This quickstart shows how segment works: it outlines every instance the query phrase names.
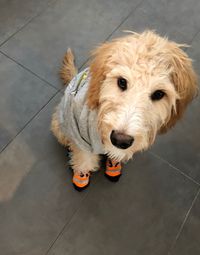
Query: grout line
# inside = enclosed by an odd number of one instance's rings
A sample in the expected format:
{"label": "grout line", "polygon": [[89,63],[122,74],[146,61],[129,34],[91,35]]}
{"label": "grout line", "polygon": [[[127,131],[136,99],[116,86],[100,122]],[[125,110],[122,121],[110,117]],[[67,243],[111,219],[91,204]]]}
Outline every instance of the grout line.
{"label": "grout line", "polygon": [[80,206],[77,207],[77,208],[68,221],[65,223],[56,237],[52,242],[49,247],[45,253],[45,255],[48,255],[50,251],[56,242],[63,233],[65,229],[71,222],[74,217],[79,211],[81,207],[81,206],[87,197],[88,197],[89,191],[88,192],[83,198],[81,201]]}
{"label": "grout line", "polygon": [[36,18],[40,16],[43,12],[52,5],[56,3],[57,0],[55,0],[51,3],[50,4],[50,0],[49,0],[44,8],[42,8],[42,10],[34,16],[27,21],[24,25],[17,30],[1,43],[0,46],[1,47],[8,41],[13,37],[19,32],[22,30],[30,23]]}
{"label": "grout line", "polygon": [[79,69],[78,67],[78,70],[82,70],[80,69],[89,61],[90,57],[88,57],[83,63],[80,67]]}
{"label": "grout line", "polygon": [[153,156],[161,160],[167,164],[182,175],[197,185],[200,186],[200,183],[199,183],[191,177],[183,172],[178,168],[176,167],[166,160],[158,155],[152,152],[147,152],[149,153]]}
{"label": "grout line", "polygon": [[[80,205],[75,211],[70,218],[64,225],[61,229],[57,236],[56,237],[52,242],[47,250],[44,255],[48,255],[50,251],[56,242],[63,233],[65,229],[69,226],[73,219],[78,213],[81,209],[84,202],[89,195],[91,191],[92,187],[91,187],[89,191],[88,189],[88,192],[81,201]],[[97,176],[97,180],[92,184],[96,184],[98,182],[99,178],[99,176]]]}
{"label": "grout line", "polygon": [[2,149],[0,152],[1,154],[14,140],[27,126],[37,115],[41,112],[44,108],[56,95],[60,93],[59,91],[56,91],[43,106],[32,116],[29,120],[17,133]]}
{"label": "grout line", "polygon": [[126,22],[131,15],[143,4],[144,0],[141,1],[141,2],[137,4],[135,8],[131,11],[123,21],[117,26],[105,40],[106,41],[119,29],[122,24]]}
{"label": "grout line", "polygon": [[174,242],[172,244],[170,249],[169,250],[167,255],[171,255],[171,253],[177,242],[179,238],[185,224],[194,205],[197,199],[200,192],[200,187],[195,197],[194,198],[190,207],[186,214],[184,219],[175,238]]}
{"label": "grout line", "polygon": [[149,152],[150,154],[156,157],[166,163],[171,167],[177,171],[182,175],[197,185],[200,186],[200,183],[195,180],[191,177],[183,172],[178,168],[173,165],[165,159],[156,154],[152,152]]}
{"label": "grout line", "polygon": [[6,57],[11,60],[18,65],[30,73],[35,76],[43,82],[44,82],[45,85],[48,85],[53,88],[57,91],[61,90],[59,89],[55,86],[43,78],[38,75],[28,68],[11,57],[9,56],[5,53],[0,50],[0,53],[4,55]]}
{"label": "grout line", "polygon": [[195,33],[195,34],[189,43],[189,45],[193,45],[192,44],[194,40],[198,35],[200,32],[200,31],[199,29],[197,33]]}
{"label": "grout line", "polygon": [[[132,9],[130,13],[129,11],[129,13],[120,23],[105,39],[103,42],[103,43],[107,41],[119,28],[134,12],[139,8],[137,7],[140,7],[144,1],[145,0],[143,0],[135,6],[133,10]],[[83,63],[80,67],[79,69],[80,69],[89,61],[90,57],[88,57]]]}
{"label": "grout line", "polygon": [[31,19],[26,22],[28,23],[26,23],[20,28],[12,34],[4,41],[0,44],[0,48],[6,43],[19,32],[22,30],[30,23],[37,17],[42,13],[40,13],[36,15],[31,18],[29,18]]}

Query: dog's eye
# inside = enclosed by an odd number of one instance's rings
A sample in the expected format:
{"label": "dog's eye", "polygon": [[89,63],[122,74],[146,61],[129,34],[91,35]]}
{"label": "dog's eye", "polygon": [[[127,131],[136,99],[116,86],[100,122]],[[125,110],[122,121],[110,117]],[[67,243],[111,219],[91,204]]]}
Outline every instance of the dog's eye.
{"label": "dog's eye", "polygon": [[161,90],[157,90],[151,94],[151,98],[153,101],[157,101],[162,99],[165,95],[165,94],[166,93]]}
{"label": "dog's eye", "polygon": [[119,88],[123,91],[125,91],[127,88],[127,80],[122,77],[119,77],[117,81]]}

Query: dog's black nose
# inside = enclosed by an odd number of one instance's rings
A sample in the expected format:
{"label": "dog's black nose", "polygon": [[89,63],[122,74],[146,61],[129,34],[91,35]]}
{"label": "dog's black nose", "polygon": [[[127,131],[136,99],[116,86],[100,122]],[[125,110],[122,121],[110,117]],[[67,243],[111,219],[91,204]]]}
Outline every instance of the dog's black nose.
{"label": "dog's black nose", "polygon": [[111,141],[114,146],[121,149],[127,149],[129,147],[133,144],[134,138],[132,136],[128,135],[125,134],[118,131],[113,130],[111,133],[110,138]]}

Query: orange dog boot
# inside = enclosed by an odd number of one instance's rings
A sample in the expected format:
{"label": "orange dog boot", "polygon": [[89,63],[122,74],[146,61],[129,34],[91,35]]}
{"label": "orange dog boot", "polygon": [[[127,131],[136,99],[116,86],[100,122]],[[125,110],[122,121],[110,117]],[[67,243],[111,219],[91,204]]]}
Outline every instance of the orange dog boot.
{"label": "orange dog boot", "polygon": [[72,181],[75,189],[79,191],[81,191],[88,187],[90,182],[90,173],[74,173]]}
{"label": "orange dog boot", "polygon": [[107,178],[111,181],[116,182],[118,181],[122,173],[122,170],[121,163],[115,160],[112,160],[108,158],[106,162],[106,169],[105,174]]}

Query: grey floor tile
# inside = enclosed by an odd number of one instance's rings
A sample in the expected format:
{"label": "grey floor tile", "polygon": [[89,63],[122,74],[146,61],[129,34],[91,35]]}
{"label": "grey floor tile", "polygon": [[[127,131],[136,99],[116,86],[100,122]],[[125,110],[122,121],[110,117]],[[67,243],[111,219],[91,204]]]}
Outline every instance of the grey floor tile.
{"label": "grey floor tile", "polygon": [[181,1],[177,0],[173,1],[163,0],[162,1],[158,0],[150,1],[152,0],[147,0],[142,3],[137,9],[119,28],[113,35],[112,37],[115,37],[123,35],[122,30],[129,30],[139,32],[149,29],[156,30],[160,34],[164,36],[168,36],[169,38],[178,42],[189,43],[200,28],[200,18],[199,14],[200,8],[200,2],[197,0],[187,0]]}
{"label": "grey floor tile", "polygon": [[60,0],[32,22],[25,28],[8,41],[1,49],[3,51],[48,81],[56,84],[60,86],[58,79],[58,71],[64,54],[69,46],[75,51],[77,58],[77,63],[79,67],[88,57],[90,52],[93,48],[95,46],[106,39],[109,34],[120,24],[141,0],[137,0],[133,1],[129,0],[121,1],[120,0],[102,1],[95,0],[83,1],[81,0],[73,1]]}
{"label": "grey floor tile", "polygon": [[[189,175],[193,178],[200,183],[200,121],[200,97],[198,96],[189,107],[187,112],[183,119],[178,123],[176,127],[172,129],[169,133],[158,138],[156,143],[153,148],[153,152],[159,155],[184,172]],[[196,68],[198,74],[200,74],[200,47],[199,49],[200,41],[200,33],[192,43],[191,48],[188,49],[188,53],[191,58],[194,59],[194,65]]]}
{"label": "grey floor tile", "polygon": [[200,198],[198,195],[198,198],[192,209],[190,214],[176,243],[175,246],[170,254],[171,255],[196,255],[200,254]]}
{"label": "grey floor tile", "polygon": [[157,255],[166,254],[171,246],[182,222],[198,190],[198,186],[171,168],[160,160],[147,153],[136,156],[133,162],[129,162],[124,169],[124,174],[118,183],[110,183],[102,174],[97,184],[92,187],[87,197],[79,210],[61,236],[54,245],[48,254],[51,255],[62,255],[66,254],[97,255],[108,255],[128,254],[135,255]]}
{"label": "grey floor tile", "polygon": [[28,72],[11,60],[4,56],[5,55],[0,54],[0,93],[1,97],[0,102],[0,151],[6,146],[24,126],[48,101],[56,92],[56,90],[43,82],[33,75]]}
{"label": "grey floor tile", "polygon": [[66,150],[61,147],[50,132],[50,121],[52,112],[61,95],[57,95],[31,122],[0,155],[0,241],[0,253],[4,255],[44,255],[47,249],[57,236],[64,225],[78,208],[87,191],[80,193],[74,190],[71,183],[71,172],[68,167]]}
{"label": "grey floor tile", "polygon": [[13,0],[9,1],[5,0],[0,0],[0,45],[12,35],[21,28],[34,17],[44,9],[47,5],[48,4],[54,1],[55,0],[42,0],[44,1],[37,0],[31,1],[33,0]]}
{"label": "grey floor tile", "polygon": [[199,48],[200,42],[200,31],[195,37],[192,42],[190,46],[187,51],[189,55],[192,59],[193,60],[193,64],[198,75],[200,78],[200,46]]}
{"label": "grey floor tile", "polygon": [[[167,22],[166,24],[168,28],[172,29],[172,32],[174,36],[174,38],[176,37],[176,33],[179,33],[183,38],[183,40],[191,40],[200,28],[200,19],[199,15],[200,7],[200,2],[197,0],[184,0],[180,2],[179,0],[161,0],[163,1],[157,0],[146,0],[152,5],[154,9],[157,14],[161,14],[163,18]],[[174,27],[174,32],[173,30]]]}

